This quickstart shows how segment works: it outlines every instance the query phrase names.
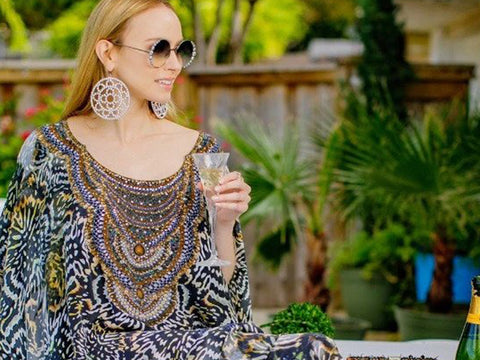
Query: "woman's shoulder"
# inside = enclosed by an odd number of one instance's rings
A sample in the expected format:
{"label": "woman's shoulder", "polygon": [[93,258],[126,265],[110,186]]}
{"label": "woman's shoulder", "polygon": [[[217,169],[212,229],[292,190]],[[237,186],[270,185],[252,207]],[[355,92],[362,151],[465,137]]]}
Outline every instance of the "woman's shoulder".
{"label": "woman's shoulder", "polygon": [[220,148],[219,149],[218,140],[213,135],[201,129],[197,130],[189,128],[177,123],[170,122],[171,129],[182,136],[188,137],[192,139],[196,139],[194,147],[192,152],[218,152]]}

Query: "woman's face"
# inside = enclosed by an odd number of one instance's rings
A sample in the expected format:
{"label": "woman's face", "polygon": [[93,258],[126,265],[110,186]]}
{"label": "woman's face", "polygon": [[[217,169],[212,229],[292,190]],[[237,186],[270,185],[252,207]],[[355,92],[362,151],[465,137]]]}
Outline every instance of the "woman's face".
{"label": "woman's face", "polygon": [[[115,46],[116,60],[113,74],[125,82],[130,91],[132,100],[142,101],[147,100],[165,103],[170,100],[173,83],[183,67],[172,50],[162,67],[156,68],[151,66],[149,60],[149,54],[123,46]],[[146,50],[150,50],[151,46],[160,39],[168,40],[171,48],[175,48],[183,39],[180,21],[174,12],[165,6],[160,5],[137,15],[130,19],[120,40],[121,44]]]}

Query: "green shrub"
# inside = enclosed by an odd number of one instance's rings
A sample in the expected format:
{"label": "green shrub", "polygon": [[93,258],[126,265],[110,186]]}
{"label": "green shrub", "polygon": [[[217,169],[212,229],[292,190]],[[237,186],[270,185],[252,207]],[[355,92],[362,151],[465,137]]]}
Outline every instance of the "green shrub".
{"label": "green shrub", "polygon": [[86,20],[96,4],[98,0],[83,0],[73,5],[70,9],[66,11],[47,28],[50,35],[46,45],[52,51],[64,58],[73,58],[76,56],[82,33],[86,23]]}
{"label": "green shrub", "polygon": [[271,332],[274,334],[285,334],[308,333],[321,333],[329,337],[334,337],[334,329],[328,316],[323,312],[319,306],[308,303],[292,303],[286,309],[275,314],[271,322],[266,324],[261,325],[261,327],[269,327]]}

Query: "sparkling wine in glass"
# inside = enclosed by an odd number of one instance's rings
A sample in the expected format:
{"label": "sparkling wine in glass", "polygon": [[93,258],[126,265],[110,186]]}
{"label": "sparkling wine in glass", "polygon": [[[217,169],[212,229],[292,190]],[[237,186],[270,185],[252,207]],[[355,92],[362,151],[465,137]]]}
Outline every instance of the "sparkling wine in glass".
{"label": "sparkling wine in glass", "polygon": [[226,266],[230,265],[230,261],[223,260],[218,257],[215,244],[216,212],[216,207],[212,199],[212,196],[216,195],[215,187],[219,184],[220,178],[228,172],[227,161],[230,153],[196,153],[192,154],[194,161],[199,173],[207,206],[209,220],[210,230],[211,252],[212,254],[210,258],[196,263],[200,266]]}

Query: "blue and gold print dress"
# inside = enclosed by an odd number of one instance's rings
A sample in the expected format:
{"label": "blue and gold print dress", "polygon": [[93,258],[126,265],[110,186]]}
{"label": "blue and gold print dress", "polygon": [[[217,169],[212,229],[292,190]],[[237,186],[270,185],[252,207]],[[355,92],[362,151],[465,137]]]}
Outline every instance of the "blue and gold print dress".
{"label": "blue and gold print dress", "polygon": [[[0,359],[17,360],[43,359],[108,360],[132,360],[301,359],[336,360],[340,358],[331,340],[320,334],[276,335],[266,334],[253,324],[244,246],[239,224],[233,229],[236,246],[236,265],[232,279],[227,284],[219,267],[198,267],[195,263],[210,256],[209,231],[204,198],[195,185],[198,179],[191,157],[187,155],[180,169],[169,177],[156,181],[139,181],[114,173],[97,162],[71,133],[65,120],[34,131],[26,141],[19,155],[17,169],[10,185],[6,204],[0,219]],[[218,146],[211,136],[201,131],[192,152],[218,152]]]}

